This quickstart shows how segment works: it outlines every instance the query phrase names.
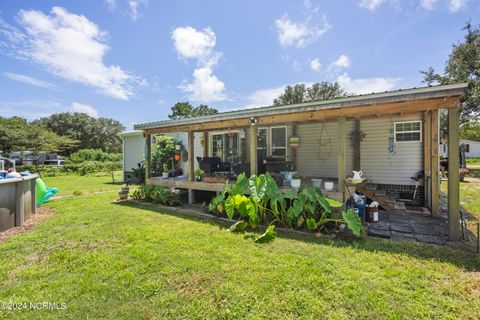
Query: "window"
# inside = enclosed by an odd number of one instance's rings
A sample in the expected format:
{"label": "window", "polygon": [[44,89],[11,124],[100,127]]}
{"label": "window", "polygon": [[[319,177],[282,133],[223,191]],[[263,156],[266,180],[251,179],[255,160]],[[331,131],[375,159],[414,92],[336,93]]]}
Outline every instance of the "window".
{"label": "window", "polygon": [[421,121],[411,121],[409,122],[395,122],[394,126],[395,130],[395,142],[421,142],[422,131],[421,128]]}
{"label": "window", "polygon": [[212,134],[212,153],[213,157],[218,157],[224,162],[234,162],[238,161],[239,151],[239,132],[232,132],[230,133],[220,133]]}
{"label": "window", "polygon": [[286,127],[272,127],[271,130],[270,134],[271,138],[271,155],[274,156],[279,156],[286,157],[287,147],[287,138]]}

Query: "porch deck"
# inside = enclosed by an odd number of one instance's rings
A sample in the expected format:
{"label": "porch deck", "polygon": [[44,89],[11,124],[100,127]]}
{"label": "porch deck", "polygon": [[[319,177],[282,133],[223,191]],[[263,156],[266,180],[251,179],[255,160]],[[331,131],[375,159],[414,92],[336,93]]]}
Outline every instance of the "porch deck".
{"label": "porch deck", "polygon": [[[166,179],[159,177],[152,177],[147,180],[147,184],[156,185],[172,188],[186,189],[216,192],[220,192],[224,190],[225,183],[217,183],[198,181],[190,181],[187,179],[176,179],[172,178]],[[323,195],[330,198],[338,201],[343,202],[349,197],[347,193],[343,194],[342,192],[338,191],[338,184],[334,182],[334,190],[328,190],[321,188],[320,189]],[[348,186],[348,190],[351,194],[355,191],[355,186]],[[286,186],[281,186],[280,189],[285,190],[292,189],[292,187]]]}

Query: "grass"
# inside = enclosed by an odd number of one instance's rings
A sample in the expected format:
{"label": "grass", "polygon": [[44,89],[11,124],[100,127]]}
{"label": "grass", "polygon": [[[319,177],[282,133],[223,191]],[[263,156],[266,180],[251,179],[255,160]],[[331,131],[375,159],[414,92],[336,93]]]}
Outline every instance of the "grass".
{"label": "grass", "polygon": [[[44,177],[43,179],[48,187],[55,187],[59,189],[58,195],[78,195],[87,193],[114,190],[118,190],[122,187],[118,184],[112,184],[112,179],[110,174],[94,174],[83,176],[75,174],[52,176],[54,177]],[[115,181],[119,182],[123,181],[122,171],[118,171],[114,173]]]}
{"label": "grass", "polygon": [[47,205],[59,212],[33,230],[16,236],[0,245],[0,301],[35,301],[66,302],[67,310],[30,310],[0,311],[0,315],[24,319],[61,318],[151,319],[155,318],[222,319],[301,319],[324,318],[348,319],[449,318],[478,319],[480,315],[480,292],[479,261],[465,252],[446,247],[368,238],[351,242],[337,240],[331,241],[307,237],[281,237],[266,245],[255,244],[248,236],[228,233],[223,227],[212,223],[165,213],[158,209],[112,204],[116,194],[98,194],[57,200]]}
{"label": "grass", "polygon": [[480,169],[480,158],[467,158],[467,167],[470,168]]}

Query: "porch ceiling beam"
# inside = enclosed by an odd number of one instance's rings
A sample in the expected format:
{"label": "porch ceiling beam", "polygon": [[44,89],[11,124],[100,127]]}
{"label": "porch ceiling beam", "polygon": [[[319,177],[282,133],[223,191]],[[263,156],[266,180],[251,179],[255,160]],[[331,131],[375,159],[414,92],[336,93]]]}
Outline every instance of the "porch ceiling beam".
{"label": "porch ceiling beam", "polygon": [[[439,98],[424,100],[405,101],[401,102],[384,104],[374,104],[351,107],[337,108],[299,112],[289,112],[279,113],[272,115],[260,116],[256,117],[258,127],[264,126],[291,123],[297,123],[317,121],[321,121],[343,117],[350,118],[357,117],[389,115],[402,112],[407,113],[449,108],[460,98],[457,97],[450,97],[446,98]],[[217,120],[215,121],[181,125],[176,125],[147,129],[145,130],[146,134],[155,134],[173,132],[198,131],[205,131],[232,128],[246,127],[250,126],[250,117],[240,117],[233,119]]]}

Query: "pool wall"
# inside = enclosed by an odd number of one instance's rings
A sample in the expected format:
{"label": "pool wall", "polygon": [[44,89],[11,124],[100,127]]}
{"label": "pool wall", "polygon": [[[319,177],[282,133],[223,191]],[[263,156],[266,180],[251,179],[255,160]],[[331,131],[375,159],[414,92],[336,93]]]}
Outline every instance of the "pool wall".
{"label": "pool wall", "polygon": [[4,231],[16,226],[22,226],[26,220],[30,219],[33,214],[35,214],[35,187],[38,176],[35,174],[24,177],[11,179],[6,179],[0,180],[0,232]]}

